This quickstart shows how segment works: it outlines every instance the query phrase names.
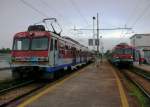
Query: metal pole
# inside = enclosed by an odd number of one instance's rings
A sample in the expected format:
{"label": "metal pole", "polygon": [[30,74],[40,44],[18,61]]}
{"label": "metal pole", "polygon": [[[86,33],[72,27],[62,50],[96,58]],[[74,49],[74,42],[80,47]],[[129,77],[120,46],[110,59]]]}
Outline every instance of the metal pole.
{"label": "metal pole", "polygon": [[97,18],[93,17],[93,50],[95,50],[95,19]]}
{"label": "metal pole", "polygon": [[98,40],[97,47],[97,53],[99,53],[99,43],[100,45],[99,40],[99,16],[97,12],[97,42]]}
{"label": "metal pole", "polygon": [[100,36],[100,41],[101,45],[100,43],[101,49],[101,62],[103,62],[103,49],[104,49],[103,45],[102,36]]}

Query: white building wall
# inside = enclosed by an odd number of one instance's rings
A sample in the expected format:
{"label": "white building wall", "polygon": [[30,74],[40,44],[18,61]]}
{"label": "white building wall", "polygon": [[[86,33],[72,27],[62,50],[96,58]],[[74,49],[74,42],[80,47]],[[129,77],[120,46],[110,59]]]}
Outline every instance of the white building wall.
{"label": "white building wall", "polygon": [[132,37],[131,40],[131,44],[136,47],[141,47],[141,46],[145,47],[150,46],[150,33],[149,35],[145,35],[143,34],[144,35],[140,34],[142,35],[139,34],[137,35]]}
{"label": "white building wall", "polygon": [[[145,61],[146,59],[149,64],[150,62],[150,53],[149,55],[150,51],[150,34],[137,34],[133,35],[130,39],[131,45],[132,45],[140,50],[141,57],[145,58]],[[148,51],[145,51],[146,50]]]}

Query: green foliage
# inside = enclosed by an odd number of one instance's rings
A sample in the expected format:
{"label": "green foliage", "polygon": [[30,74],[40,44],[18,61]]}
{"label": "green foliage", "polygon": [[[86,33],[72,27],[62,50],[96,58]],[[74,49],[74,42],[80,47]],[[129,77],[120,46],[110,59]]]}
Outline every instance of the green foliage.
{"label": "green foliage", "polygon": [[142,91],[135,85],[130,82],[129,81],[130,91],[131,91],[130,94],[131,95],[136,97],[141,107],[149,107],[150,101],[149,103],[149,99],[142,93],[144,92],[140,92]]}
{"label": "green foliage", "polygon": [[0,48],[0,53],[10,53],[11,51],[11,49],[9,48],[2,48],[1,50]]}

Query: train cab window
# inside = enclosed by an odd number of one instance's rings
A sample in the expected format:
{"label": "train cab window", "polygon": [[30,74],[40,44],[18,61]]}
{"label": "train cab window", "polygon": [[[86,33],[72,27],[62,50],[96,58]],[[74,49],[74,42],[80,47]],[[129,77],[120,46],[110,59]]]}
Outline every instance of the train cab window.
{"label": "train cab window", "polygon": [[114,53],[117,54],[123,54],[123,49],[116,49]]}
{"label": "train cab window", "polygon": [[124,49],[124,54],[132,54],[132,49]]}
{"label": "train cab window", "polygon": [[29,48],[30,40],[27,38],[22,38],[18,39],[15,39],[13,49],[16,50],[29,50]]}
{"label": "train cab window", "polygon": [[55,40],[55,50],[57,50],[57,40]]}
{"label": "train cab window", "polygon": [[132,54],[132,49],[126,49],[128,48],[124,49],[116,49],[115,54]]}
{"label": "train cab window", "polygon": [[51,39],[50,50],[53,50],[53,39]]}
{"label": "train cab window", "polygon": [[33,38],[31,44],[31,50],[47,50],[48,48],[48,38],[47,37],[44,37],[40,38]]}

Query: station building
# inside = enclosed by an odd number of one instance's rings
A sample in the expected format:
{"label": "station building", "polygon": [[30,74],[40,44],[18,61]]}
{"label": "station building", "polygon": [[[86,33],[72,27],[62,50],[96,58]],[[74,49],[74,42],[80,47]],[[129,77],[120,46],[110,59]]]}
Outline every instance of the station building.
{"label": "station building", "polygon": [[141,55],[145,60],[146,62],[150,64],[150,34],[135,34],[131,37],[130,38],[131,45],[132,45],[140,50]]}

